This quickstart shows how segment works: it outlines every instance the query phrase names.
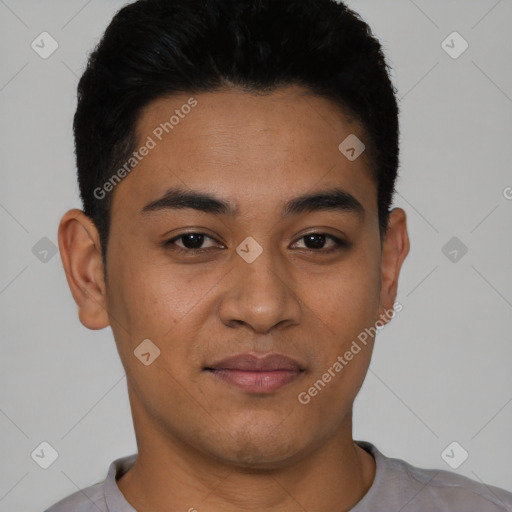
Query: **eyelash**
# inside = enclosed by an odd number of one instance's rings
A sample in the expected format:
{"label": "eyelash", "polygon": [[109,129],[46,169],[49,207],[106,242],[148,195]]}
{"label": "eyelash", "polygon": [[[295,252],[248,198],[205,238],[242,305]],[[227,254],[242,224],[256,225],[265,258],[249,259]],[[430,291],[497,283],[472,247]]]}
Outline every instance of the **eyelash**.
{"label": "eyelash", "polygon": [[[188,235],[201,235],[212,240],[216,240],[214,238],[204,233],[196,232],[187,232],[176,236],[168,240],[163,243],[164,247],[168,247],[181,254],[186,253],[193,256],[194,255],[205,253],[211,250],[213,248],[197,249],[188,249],[179,247],[175,245],[175,241]],[[316,235],[322,235],[334,241],[336,245],[329,249],[304,249],[306,250],[315,253],[329,254],[333,252],[348,248],[351,245],[341,239],[326,233],[316,232],[312,232],[304,235],[297,240],[301,240],[309,236]]]}

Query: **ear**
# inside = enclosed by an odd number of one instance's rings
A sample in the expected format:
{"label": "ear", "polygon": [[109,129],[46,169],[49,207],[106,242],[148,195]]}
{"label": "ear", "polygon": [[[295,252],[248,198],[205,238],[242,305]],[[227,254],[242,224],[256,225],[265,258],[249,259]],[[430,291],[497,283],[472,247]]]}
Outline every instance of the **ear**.
{"label": "ear", "polygon": [[84,326],[90,329],[95,330],[104,328],[110,324],[106,306],[106,289],[99,237],[96,227],[90,218],[85,215],[83,211],[76,209],[72,209],[65,213],[60,222],[58,230],[58,240],[60,253],[69,287],[79,310],[79,319]]}
{"label": "ear", "polygon": [[382,243],[381,268],[380,316],[381,320],[386,324],[391,318],[390,313],[393,309],[397,293],[398,279],[402,264],[408,253],[410,246],[406,222],[406,215],[404,210],[400,208],[394,208],[390,213],[387,230]]}

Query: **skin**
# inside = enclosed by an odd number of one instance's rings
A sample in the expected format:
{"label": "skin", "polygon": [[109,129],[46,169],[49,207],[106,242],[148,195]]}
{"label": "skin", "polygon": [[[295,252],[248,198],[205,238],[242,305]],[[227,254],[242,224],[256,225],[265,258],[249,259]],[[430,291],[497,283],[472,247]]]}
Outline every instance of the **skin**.
{"label": "skin", "polygon": [[[78,306],[80,322],[91,330],[111,326],[125,371],[139,454],[136,465],[116,482],[128,501],[140,512],[196,509],[227,512],[244,510],[287,511],[350,510],[370,488],[375,475],[375,459],[354,443],[352,436],[352,406],[369,367],[373,339],[305,406],[296,399],[327,371],[366,327],[373,326],[395,302],[400,268],[409,250],[405,211],[394,208],[383,241],[378,230],[377,191],[365,153],[351,162],[337,148],[351,132],[364,141],[364,130],[329,101],[294,85],[264,96],[231,89],[194,95],[199,104],[114,188],[110,238],[107,253],[108,283],[103,271],[98,233],[92,221],[76,208],[65,213],[59,225],[59,247],[70,289]],[[258,354],[278,351],[302,362],[306,371],[296,380],[268,395],[246,393],[203,371],[204,366],[228,355],[252,351]],[[237,204],[240,213],[235,217],[180,209],[141,214],[142,207],[176,185],[213,194]],[[333,186],[341,187],[364,205],[364,217],[341,211],[314,211],[281,219],[281,207],[291,198]],[[137,129],[140,144],[191,97],[183,94],[156,100],[141,113]],[[204,233],[207,253],[189,257],[162,243],[184,232]],[[329,237],[319,249],[305,242],[304,235],[319,232],[345,239],[350,245],[328,255],[321,252],[336,245]],[[134,355],[134,349],[147,337],[160,348],[160,356],[147,367]],[[236,247],[249,235],[264,249],[256,260],[249,264],[236,253]],[[174,242],[183,249],[195,247],[182,238]]]}

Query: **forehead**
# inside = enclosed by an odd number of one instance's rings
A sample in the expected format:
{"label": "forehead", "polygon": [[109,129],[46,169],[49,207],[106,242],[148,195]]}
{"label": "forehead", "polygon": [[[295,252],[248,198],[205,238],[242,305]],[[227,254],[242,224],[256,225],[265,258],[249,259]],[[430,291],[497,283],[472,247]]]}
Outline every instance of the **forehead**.
{"label": "forehead", "polygon": [[367,154],[363,153],[352,162],[338,147],[348,137],[355,137],[364,142],[365,134],[359,123],[344,113],[331,101],[311,94],[301,87],[293,86],[277,90],[270,94],[252,94],[236,89],[194,94],[181,93],[155,100],[141,112],[137,125],[137,140],[136,149],[149,148],[114,192],[125,199],[124,206],[142,209],[145,204],[158,198],[168,189],[174,186],[201,191],[209,191],[233,200],[236,206],[243,204],[274,205],[316,189],[341,188],[366,203],[365,209],[376,210],[376,185],[371,176]]}

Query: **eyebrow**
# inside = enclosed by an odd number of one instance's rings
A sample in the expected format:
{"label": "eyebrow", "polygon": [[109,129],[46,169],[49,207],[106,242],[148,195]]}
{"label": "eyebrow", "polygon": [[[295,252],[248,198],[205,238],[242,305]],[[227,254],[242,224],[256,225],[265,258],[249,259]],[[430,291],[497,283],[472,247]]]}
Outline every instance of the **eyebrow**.
{"label": "eyebrow", "polygon": [[[237,216],[239,212],[238,206],[228,201],[209,193],[191,190],[180,187],[168,189],[163,196],[145,205],[141,210],[141,214],[147,214],[157,211],[179,209],[192,209],[209,214],[222,215],[233,217]],[[351,213],[363,219],[365,211],[363,205],[351,194],[341,188],[330,188],[299,196],[288,201],[283,207],[282,214],[283,218],[304,213],[310,213],[318,211],[337,211]]]}

